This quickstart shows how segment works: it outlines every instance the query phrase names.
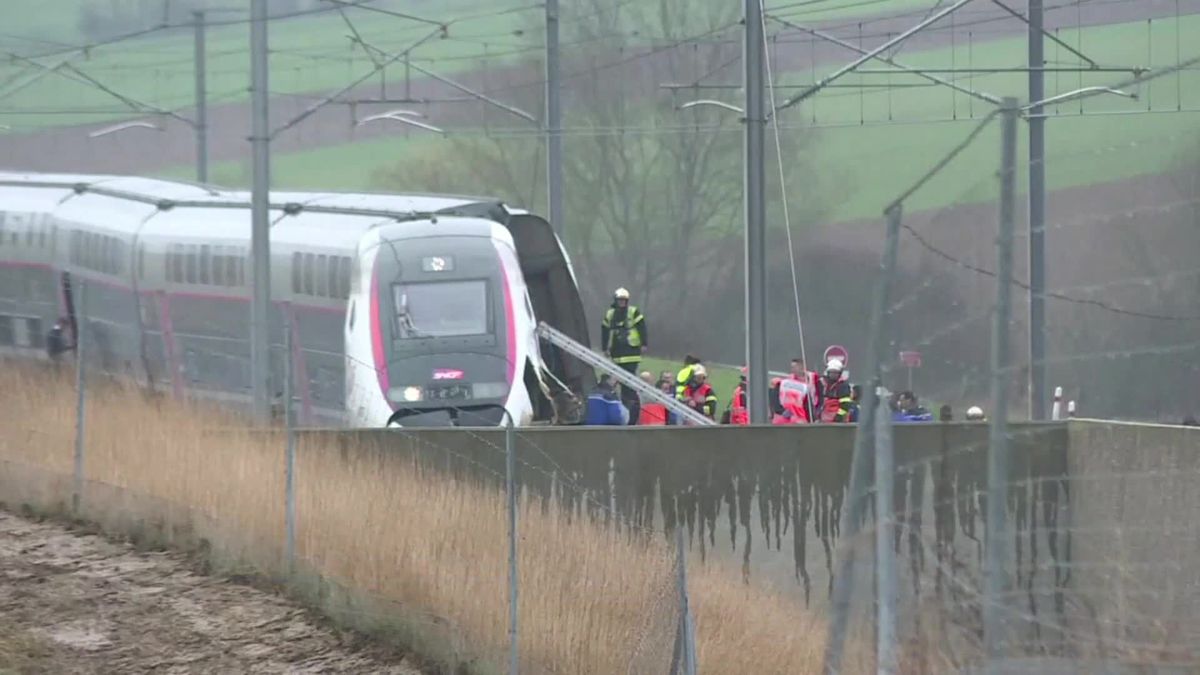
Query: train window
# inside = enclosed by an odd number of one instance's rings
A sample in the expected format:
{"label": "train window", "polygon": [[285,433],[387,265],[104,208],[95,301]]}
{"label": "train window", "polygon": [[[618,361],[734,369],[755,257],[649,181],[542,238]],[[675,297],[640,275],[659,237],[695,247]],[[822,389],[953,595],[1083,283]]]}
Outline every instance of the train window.
{"label": "train window", "polygon": [[328,289],[327,296],[333,298],[340,297],[339,278],[339,273],[340,258],[337,256],[330,256],[329,259],[327,282]]}
{"label": "train window", "polygon": [[357,255],[351,260],[350,273],[349,293],[357,293],[361,292],[361,260]]}
{"label": "train window", "polygon": [[224,247],[220,246],[211,246],[209,260],[210,281],[212,285],[221,286],[226,285],[224,274]]}
{"label": "train window", "polygon": [[302,254],[298,252],[294,252],[292,262],[292,290],[293,294],[297,294],[301,293],[302,287],[301,274],[302,276]]}
{"label": "train window", "polygon": [[221,246],[214,246],[212,257],[212,282],[214,285],[223,286],[229,285],[225,273],[225,247]]}
{"label": "train window", "polygon": [[226,258],[226,268],[225,273],[228,286],[235,286],[239,285],[237,263],[238,265],[238,250],[231,248]]}
{"label": "train window", "polygon": [[41,248],[45,248],[47,244],[47,227],[43,224],[38,227],[38,246]]}
{"label": "train window", "polygon": [[314,295],[314,279],[315,273],[314,269],[315,261],[315,256],[310,253],[305,255],[304,278],[304,288],[303,292],[308,295]]}
{"label": "train window", "polygon": [[397,333],[401,339],[482,335],[489,332],[488,286],[486,280],[465,280],[400,284],[393,285],[393,298]]}
{"label": "train window", "polygon": [[245,255],[244,253],[237,258],[237,282],[239,286],[245,286]]}
{"label": "train window", "polygon": [[196,283],[197,277],[197,254],[195,250],[195,246],[188,246],[185,258],[186,282],[190,284]]}
{"label": "train window", "polygon": [[328,296],[329,292],[327,286],[328,274],[328,256],[324,255],[318,255],[316,263],[316,273],[314,281],[314,294],[320,296]]}
{"label": "train window", "polygon": [[199,248],[199,283],[206,285],[212,283],[211,272],[211,247],[208,245],[201,245]]}
{"label": "train window", "polygon": [[338,297],[344,299],[348,298],[350,293],[352,260],[348,257],[341,257],[341,267],[339,277],[339,288]]}

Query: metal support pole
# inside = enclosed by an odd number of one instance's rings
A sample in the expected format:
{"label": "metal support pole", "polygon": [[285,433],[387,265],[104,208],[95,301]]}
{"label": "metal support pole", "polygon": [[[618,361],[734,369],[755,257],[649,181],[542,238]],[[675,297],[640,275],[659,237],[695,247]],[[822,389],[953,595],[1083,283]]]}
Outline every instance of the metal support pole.
{"label": "metal support pole", "polygon": [[295,466],[296,440],[292,401],[293,391],[293,346],[290,316],[290,307],[284,317],[284,357],[283,410],[286,438],[285,461],[285,519],[286,541],[285,550],[287,575],[291,576],[295,569],[295,535],[296,531],[295,494]]}
{"label": "metal support pole", "polygon": [[[1038,105],[1029,110],[1029,280],[1029,417],[1034,420],[1044,420],[1046,416],[1045,383],[1045,227],[1045,120],[1042,106]],[[1043,0],[1028,0],[1028,79],[1029,101],[1033,103],[1044,100],[1044,59]]]}
{"label": "metal support pole", "polygon": [[878,597],[877,612],[877,674],[890,675],[898,670],[896,613],[897,595],[897,576],[894,540],[895,517],[893,513],[894,469],[894,450],[892,434],[892,418],[879,399],[875,430],[875,462],[876,584]]}
{"label": "metal support pole", "polygon": [[1007,422],[1007,405],[1009,342],[1009,325],[1011,317],[1016,150],[1016,126],[1019,113],[1016,98],[1005,98],[1003,112],[1002,157],[996,275],[997,284],[991,355],[992,378],[991,382],[993,415],[991,423],[988,454],[988,473],[986,549],[983,607],[984,639],[987,656],[992,659],[1003,658],[1007,640],[1005,603],[1008,586],[1007,564],[1010,559],[1008,552],[1011,542],[1007,530],[1007,501],[1010,463],[1008,453]]}
{"label": "metal support pole", "polygon": [[505,432],[506,470],[506,489],[508,518],[509,566],[509,675],[516,675],[519,671],[518,618],[518,568],[517,545],[517,504],[515,478],[516,468],[515,428],[512,416],[506,412],[507,422]]}
{"label": "metal support pole", "polygon": [[251,356],[251,370],[254,416],[262,424],[270,418],[270,385],[269,318],[270,292],[269,245],[270,133],[268,111],[268,49],[267,0],[252,0],[251,54],[252,86],[252,124],[253,172],[252,195],[252,259],[253,291],[250,322]]}
{"label": "metal support pole", "polygon": [[696,675],[698,668],[695,639],[694,624],[691,616],[686,567],[686,550],[683,526],[681,522],[675,528],[676,550],[676,568],[679,615],[672,664],[669,672],[673,675]]}
{"label": "metal support pole", "polygon": [[562,144],[562,115],[560,94],[559,9],[558,0],[545,0],[546,76],[545,94],[546,104],[547,180],[548,218],[559,238],[565,240],[562,191],[563,185],[562,163],[563,159]]}
{"label": "metal support pole", "polygon": [[194,23],[194,43],[195,115],[194,128],[196,139],[196,174],[198,183],[208,183],[207,113],[206,50],[206,36],[205,15],[204,11],[194,11],[193,15]]}
{"label": "metal support pole", "polygon": [[79,280],[76,288],[77,298],[75,305],[75,326],[76,386],[76,407],[73,490],[72,499],[72,513],[78,515],[80,510],[84,479],[84,461],[86,424],[85,407],[86,400],[85,393],[86,376],[85,349],[87,327],[86,300],[86,284]]}
{"label": "metal support pole", "polygon": [[746,344],[748,375],[747,397],[751,424],[768,424],[767,385],[768,380],[767,355],[765,216],[765,185],[764,146],[766,118],[764,112],[764,42],[761,0],[744,0],[745,34],[744,38],[745,130],[745,172],[744,195],[745,205]]}
{"label": "metal support pole", "polygon": [[826,648],[824,673],[840,673],[852,595],[855,543],[872,471],[870,456],[872,451],[875,420],[880,411],[879,390],[881,383],[879,365],[887,327],[889,293],[895,272],[902,213],[900,204],[895,204],[886,212],[887,222],[884,250],[876,283],[869,327],[869,337],[864,362],[864,379],[863,396],[853,452],[849,486],[839,525],[841,534],[837,555],[837,569],[835,573],[829,634]]}

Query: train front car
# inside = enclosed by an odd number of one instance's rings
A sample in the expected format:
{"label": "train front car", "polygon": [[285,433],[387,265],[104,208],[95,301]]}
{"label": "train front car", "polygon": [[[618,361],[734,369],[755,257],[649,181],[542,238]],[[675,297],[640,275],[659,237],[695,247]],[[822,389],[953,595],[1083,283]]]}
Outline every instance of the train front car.
{"label": "train front car", "polygon": [[360,242],[346,321],[346,374],[347,418],[352,426],[494,426],[502,423],[506,409],[518,425],[530,423],[534,414],[526,373],[542,372],[532,312],[511,234],[504,226],[490,220],[441,216],[432,220],[402,222],[373,229]]}

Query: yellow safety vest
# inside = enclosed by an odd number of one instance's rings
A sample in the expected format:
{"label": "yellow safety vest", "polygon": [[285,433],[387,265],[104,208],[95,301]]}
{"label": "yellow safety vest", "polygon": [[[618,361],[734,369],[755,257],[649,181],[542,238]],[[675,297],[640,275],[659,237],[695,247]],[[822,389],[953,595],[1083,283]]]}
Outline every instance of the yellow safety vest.
{"label": "yellow safety vest", "polygon": [[[604,327],[609,329],[609,339],[606,348],[611,355],[613,348],[613,344],[616,338],[616,331],[622,329],[626,330],[626,343],[631,347],[636,349],[641,347],[642,339],[639,325],[644,321],[644,317],[635,305],[628,305],[625,320],[614,323],[615,308],[611,307],[606,311],[603,322]],[[631,355],[615,356],[611,359],[616,363],[637,363],[641,361],[641,354],[637,353]]]}

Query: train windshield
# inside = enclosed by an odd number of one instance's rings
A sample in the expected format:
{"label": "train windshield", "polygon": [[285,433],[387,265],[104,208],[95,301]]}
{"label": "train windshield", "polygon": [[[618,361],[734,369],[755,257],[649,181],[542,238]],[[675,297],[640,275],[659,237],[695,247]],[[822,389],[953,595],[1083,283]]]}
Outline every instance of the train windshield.
{"label": "train windshield", "polygon": [[487,281],[480,279],[397,284],[393,285],[397,337],[404,339],[484,335],[489,333],[489,303]]}

